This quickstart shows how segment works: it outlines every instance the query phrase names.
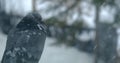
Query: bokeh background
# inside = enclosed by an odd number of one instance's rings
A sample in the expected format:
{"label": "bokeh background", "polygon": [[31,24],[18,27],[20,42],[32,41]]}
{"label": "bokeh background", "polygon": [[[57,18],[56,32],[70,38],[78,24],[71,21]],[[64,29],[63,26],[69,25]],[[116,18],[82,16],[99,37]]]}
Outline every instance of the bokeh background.
{"label": "bokeh background", "polygon": [[36,11],[37,12],[42,16],[44,22],[47,24],[48,28],[48,32],[46,41],[45,48],[39,63],[86,63],[120,63],[120,57],[119,59],[120,53],[120,7],[120,3],[119,5],[120,0],[0,0],[0,51],[0,61],[1,59],[6,45],[7,35],[11,29],[11,28],[15,27],[24,16],[29,13],[32,12]]}

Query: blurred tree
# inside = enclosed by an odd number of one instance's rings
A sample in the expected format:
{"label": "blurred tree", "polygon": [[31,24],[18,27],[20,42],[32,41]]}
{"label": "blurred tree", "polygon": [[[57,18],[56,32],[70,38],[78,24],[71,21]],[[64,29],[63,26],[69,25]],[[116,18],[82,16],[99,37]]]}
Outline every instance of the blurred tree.
{"label": "blurred tree", "polygon": [[[110,61],[114,55],[114,52],[116,55],[115,47],[114,47],[117,41],[112,39],[116,39],[116,34],[114,26],[115,22],[111,24],[105,23],[101,23],[100,20],[100,13],[102,9],[101,7],[107,6],[107,5],[112,8],[115,7],[116,7],[114,3],[115,0],[32,0],[32,11],[30,12],[35,11],[40,12],[40,13],[42,16],[46,21],[45,21],[48,25],[49,29],[48,31],[50,32],[49,35],[50,36],[54,37],[58,39],[59,43],[65,43],[69,45],[73,45],[77,43],[77,44],[81,44],[83,42],[76,39],[76,33],[82,33],[80,32],[84,30],[83,28],[90,28],[89,24],[87,23],[91,23],[90,20],[93,21],[94,19],[92,20],[88,18],[92,18],[87,16],[90,16],[96,17],[95,20],[96,22],[96,37],[95,41],[96,47],[95,51],[96,55],[96,60],[95,62],[97,63],[98,61],[99,56],[103,56],[105,61],[107,62],[105,63],[110,63],[107,61]],[[114,20],[119,22],[119,11],[116,15],[115,19],[117,20]],[[92,5],[94,7],[95,5],[95,11],[90,9],[92,9]],[[112,51],[111,53],[107,54],[109,52],[107,51]],[[93,14],[91,15],[91,11],[93,11]],[[109,35],[114,35],[111,37],[109,37]],[[84,17],[85,18],[88,17],[85,21]],[[94,16],[94,11],[96,15]],[[108,50],[105,49],[108,47]],[[81,46],[78,47],[82,48]],[[93,3],[90,2],[93,1]],[[82,9],[86,8],[85,9],[85,10]],[[86,44],[86,43],[87,42],[83,43]],[[108,37],[110,38],[105,38]],[[93,38],[91,41],[92,42]],[[86,10],[87,8],[87,12]],[[92,29],[94,29],[93,27]],[[92,46],[94,46],[93,44]],[[110,28],[112,29],[109,29]],[[101,51],[103,52],[100,52]]]}
{"label": "blurred tree", "polygon": [[[73,0],[75,1],[69,0],[51,0],[54,1],[56,4],[57,2],[57,5],[52,7],[52,8],[48,10],[53,10],[53,11],[57,10],[61,7],[62,7],[63,4],[66,8],[64,11],[60,12],[59,13],[59,14],[50,18],[46,20],[47,25],[48,23],[49,28],[53,26],[55,26],[55,29],[51,31],[48,32],[52,33],[54,30],[55,33],[52,34],[56,34],[56,36],[54,36],[58,39],[58,43],[65,43],[71,45],[75,44],[75,34],[78,30],[82,28],[83,25],[81,21],[79,20],[77,20],[71,24],[70,25],[68,24],[69,20],[66,19],[70,16],[72,15],[70,14],[74,12],[70,12],[76,10],[76,8],[80,7],[78,6],[81,0]],[[47,1],[49,0],[45,0],[43,2]],[[60,28],[62,32],[59,31]],[[77,12],[79,12],[78,10]]]}
{"label": "blurred tree", "polygon": [[[115,21],[115,22],[119,29],[120,25],[119,27],[120,23],[120,5],[118,3],[120,0],[115,0],[115,4],[117,12],[116,10]],[[118,55],[120,52],[118,50],[117,52],[116,63],[120,63],[120,56]],[[119,46],[120,45],[116,46],[119,47]]]}
{"label": "blurred tree", "polygon": [[108,23],[100,22],[99,15],[100,17],[99,13],[100,14],[101,7],[105,2],[105,4],[110,6],[115,7],[115,5],[114,0],[94,0],[94,2],[96,6],[96,19],[95,17],[96,25],[96,37],[95,41],[96,45],[94,46],[96,46],[95,51],[96,56],[95,57],[95,63],[99,63],[99,62],[98,58],[102,58],[100,59],[104,60],[105,63],[116,63],[117,51],[116,50],[117,38],[116,40],[117,36],[116,29],[114,26],[115,21],[111,23]]}
{"label": "blurred tree", "polygon": [[36,10],[36,0],[32,0],[32,11],[35,12]]}

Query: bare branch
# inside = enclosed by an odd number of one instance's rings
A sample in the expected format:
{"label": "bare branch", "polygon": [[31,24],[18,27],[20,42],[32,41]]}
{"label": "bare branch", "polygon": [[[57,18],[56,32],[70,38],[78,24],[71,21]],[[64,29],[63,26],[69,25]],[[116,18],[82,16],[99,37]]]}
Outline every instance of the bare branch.
{"label": "bare branch", "polygon": [[71,9],[73,9],[79,4],[81,0],[77,0],[69,6],[65,11],[60,13],[60,15],[62,15],[66,13],[67,15],[68,13]]}

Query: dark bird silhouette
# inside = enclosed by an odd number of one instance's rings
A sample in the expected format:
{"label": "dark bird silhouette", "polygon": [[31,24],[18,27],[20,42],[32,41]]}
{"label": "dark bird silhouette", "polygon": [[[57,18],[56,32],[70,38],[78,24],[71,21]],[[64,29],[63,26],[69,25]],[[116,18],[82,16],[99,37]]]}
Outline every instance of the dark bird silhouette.
{"label": "dark bird silhouette", "polygon": [[6,47],[2,60],[2,63],[38,63],[40,58],[43,51],[45,41],[46,37],[46,31],[47,27],[46,26],[42,20],[41,16],[38,13],[34,12],[35,13],[30,13],[21,20],[18,25],[11,30],[8,35]]}

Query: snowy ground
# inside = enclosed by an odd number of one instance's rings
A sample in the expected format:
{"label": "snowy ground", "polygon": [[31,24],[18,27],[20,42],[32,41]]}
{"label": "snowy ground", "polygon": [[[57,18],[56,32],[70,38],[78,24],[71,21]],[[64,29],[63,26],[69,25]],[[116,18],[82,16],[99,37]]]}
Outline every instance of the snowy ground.
{"label": "snowy ground", "polygon": [[[46,41],[45,48],[40,61],[38,62],[41,63],[94,63],[93,60],[94,62],[94,57],[92,55],[82,52],[81,52],[76,49],[72,47],[66,47],[65,45],[57,46],[53,45],[55,46],[51,45],[54,41],[55,40],[51,38],[47,38]],[[0,60],[2,58],[3,52],[5,48],[6,40],[6,38],[7,36],[1,33],[0,34]]]}
{"label": "snowy ground", "polygon": [[5,49],[6,42],[7,36],[3,34],[0,32],[0,61],[2,59],[3,53]]}

